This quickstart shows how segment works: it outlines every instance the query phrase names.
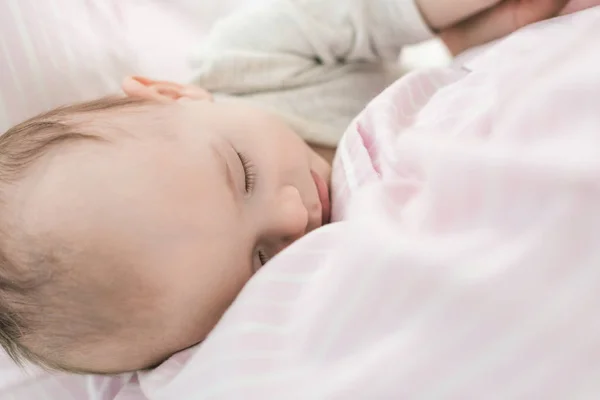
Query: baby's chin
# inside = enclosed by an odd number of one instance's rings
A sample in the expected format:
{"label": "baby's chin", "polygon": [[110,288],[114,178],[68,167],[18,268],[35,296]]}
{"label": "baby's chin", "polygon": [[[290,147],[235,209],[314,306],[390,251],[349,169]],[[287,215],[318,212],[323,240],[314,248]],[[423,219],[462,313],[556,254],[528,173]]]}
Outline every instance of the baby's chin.
{"label": "baby's chin", "polygon": [[327,164],[330,169],[332,164],[335,156],[336,150],[335,148],[327,147],[316,145],[310,145],[311,149],[315,154],[315,156]]}
{"label": "baby's chin", "polygon": [[322,177],[327,184],[330,190],[331,182],[332,166],[333,160],[335,153],[335,149],[331,148],[327,148],[316,146],[311,145],[311,151],[310,149],[311,157],[311,169]]}

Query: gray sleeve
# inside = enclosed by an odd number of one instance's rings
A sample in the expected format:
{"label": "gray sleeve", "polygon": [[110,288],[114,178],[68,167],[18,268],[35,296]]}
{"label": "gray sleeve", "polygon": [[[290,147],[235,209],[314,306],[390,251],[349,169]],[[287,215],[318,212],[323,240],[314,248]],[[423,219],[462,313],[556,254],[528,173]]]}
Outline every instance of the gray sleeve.
{"label": "gray sleeve", "polygon": [[371,63],[397,60],[403,46],[427,39],[432,36],[413,0],[270,0],[259,6],[244,9],[218,23],[194,58],[195,78],[193,82],[211,91],[236,95],[294,88],[305,85],[314,85],[332,78],[332,74],[340,74],[340,65],[351,63]]}

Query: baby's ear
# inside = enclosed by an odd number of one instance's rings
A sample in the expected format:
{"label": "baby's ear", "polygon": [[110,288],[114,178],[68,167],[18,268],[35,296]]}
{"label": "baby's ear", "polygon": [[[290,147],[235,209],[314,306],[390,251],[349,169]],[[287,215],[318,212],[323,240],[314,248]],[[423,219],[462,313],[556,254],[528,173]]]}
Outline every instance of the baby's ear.
{"label": "baby's ear", "polygon": [[194,100],[203,100],[212,101],[212,96],[208,91],[193,85],[183,85],[171,82],[163,81],[157,81],[143,77],[134,76],[125,78],[122,84],[122,89],[127,96],[135,98],[140,98],[150,100],[154,100],[165,103],[177,101]]}

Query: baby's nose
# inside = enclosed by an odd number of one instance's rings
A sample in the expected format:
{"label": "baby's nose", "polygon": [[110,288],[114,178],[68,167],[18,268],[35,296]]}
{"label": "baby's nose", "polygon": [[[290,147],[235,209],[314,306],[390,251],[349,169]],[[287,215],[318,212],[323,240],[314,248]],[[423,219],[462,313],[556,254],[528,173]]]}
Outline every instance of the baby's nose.
{"label": "baby's nose", "polygon": [[306,232],[309,217],[308,211],[303,202],[299,192],[294,186],[286,186],[281,189],[269,214],[271,215],[269,233],[272,242],[275,243],[276,252],[280,251],[287,246],[303,236]]}

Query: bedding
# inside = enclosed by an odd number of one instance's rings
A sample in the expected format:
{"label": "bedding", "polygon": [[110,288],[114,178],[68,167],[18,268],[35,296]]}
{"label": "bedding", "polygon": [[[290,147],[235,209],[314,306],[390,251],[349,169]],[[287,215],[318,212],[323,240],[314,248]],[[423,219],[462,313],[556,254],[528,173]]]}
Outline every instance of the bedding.
{"label": "bedding", "polygon": [[105,1],[85,2],[74,0],[55,1],[1,0],[0,8],[0,132],[30,116],[65,103],[93,98],[117,91],[122,74],[133,73],[139,69],[137,60],[127,40],[123,40],[122,32],[126,30],[123,10],[118,1]]}
{"label": "bedding", "polygon": [[152,400],[182,398],[205,399],[488,399],[595,399],[600,391],[600,325],[598,321],[600,278],[600,117],[600,75],[596,72],[600,61],[600,7],[530,27],[454,67],[415,72],[386,90],[349,128],[335,163],[342,168],[334,200],[346,219],[308,235],[279,255],[251,281],[206,341],[196,348],[177,355],[154,371],[140,375],[140,388]]}
{"label": "bedding", "polygon": [[120,83],[125,76],[137,73],[161,79],[187,81],[191,75],[188,59],[192,46],[197,46],[215,21],[240,6],[248,6],[264,0],[223,0],[217,1],[175,0],[167,2],[160,0],[130,1],[106,0],[0,0],[0,132],[36,114],[66,103],[89,100],[101,96],[120,92]]}

